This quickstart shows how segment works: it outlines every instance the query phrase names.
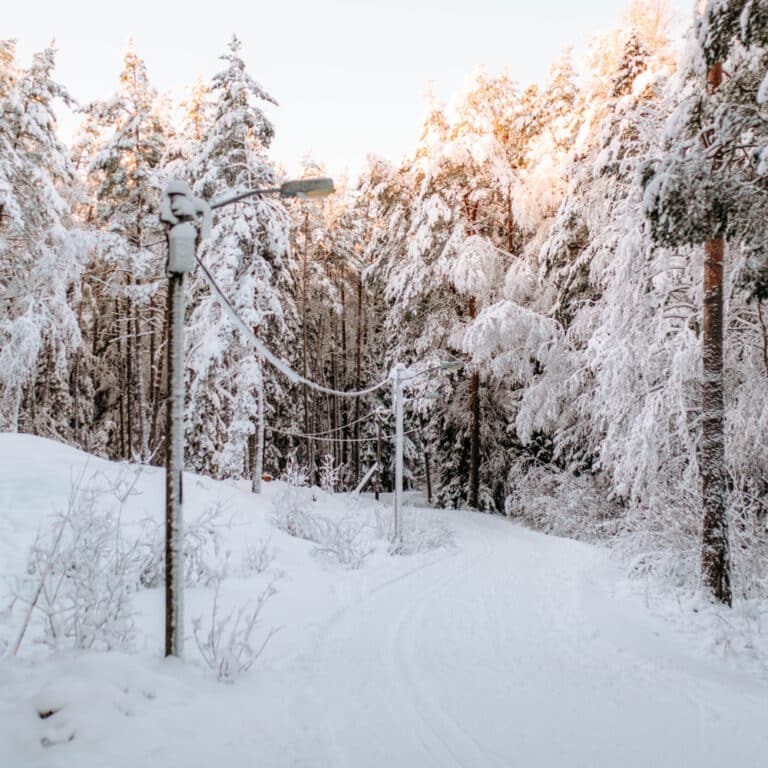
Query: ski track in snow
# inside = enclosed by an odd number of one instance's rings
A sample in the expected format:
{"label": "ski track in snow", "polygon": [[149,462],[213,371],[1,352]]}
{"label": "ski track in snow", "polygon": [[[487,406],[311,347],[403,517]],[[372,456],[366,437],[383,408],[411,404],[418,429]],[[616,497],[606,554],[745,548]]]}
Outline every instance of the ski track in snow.
{"label": "ski track in snow", "polygon": [[[450,519],[458,546],[406,558],[376,555],[355,573],[312,559],[309,544],[277,533],[264,513],[254,517],[253,497],[209,480],[186,483],[193,508],[221,495],[247,507],[253,529],[238,528],[236,538],[272,537],[281,553],[277,565],[288,570],[265,626],[285,623],[253,670],[229,687],[203,677],[190,642],[185,664],[160,660],[159,654],[68,654],[0,663],[0,754],[7,753],[14,768],[92,768],[165,765],[246,767],[421,768],[708,768],[763,768],[768,750],[768,683],[691,652],[683,635],[634,601],[611,596],[620,573],[604,549],[532,532],[502,519],[477,513],[411,510],[407,513]],[[58,469],[58,479],[19,487],[18,472],[0,469],[0,498],[9,499],[10,522],[1,533],[6,568],[18,563],[31,536],[24,509],[42,510],[42,497],[65,493],[70,470]],[[161,640],[160,590],[143,592],[144,640],[150,651]],[[161,474],[147,469],[144,504],[161,491]],[[208,592],[189,590],[189,616],[199,613]],[[24,437],[17,444],[36,455],[48,443]],[[242,596],[253,597],[253,582],[232,580]],[[72,454],[59,445],[48,450],[53,464]],[[51,719],[39,720],[37,708],[62,707]]]}
{"label": "ski track in snow", "polygon": [[604,595],[594,598],[589,590],[591,568],[604,567],[605,553],[573,542],[542,536],[481,515],[467,515],[461,549],[381,585],[363,600],[338,612],[323,629],[314,651],[316,668],[324,670],[313,686],[321,694],[311,707],[324,713],[322,731],[329,735],[326,764],[337,766],[475,766],[654,766],[763,765],[765,737],[757,749],[744,723],[763,721],[768,712],[765,686],[732,691],[733,679],[704,662],[694,663],[662,640],[647,652],[653,621],[624,625],[621,615],[614,617]]}

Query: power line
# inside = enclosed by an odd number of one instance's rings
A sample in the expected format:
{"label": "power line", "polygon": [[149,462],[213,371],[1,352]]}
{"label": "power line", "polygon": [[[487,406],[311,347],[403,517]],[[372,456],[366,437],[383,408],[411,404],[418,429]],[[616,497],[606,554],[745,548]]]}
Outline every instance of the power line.
{"label": "power line", "polygon": [[351,422],[349,422],[338,427],[324,431],[315,433],[309,433],[302,436],[310,438],[321,438],[325,435],[342,431],[366,420],[377,413],[377,409],[374,409],[365,415]]}
{"label": "power line", "polygon": [[246,335],[258,352],[272,365],[292,382],[306,385],[319,392],[332,395],[346,397],[361,397],[374,392],[389,384],[390,380],[386,379],[366,389],[357,391],[340,391],[320,385],[302,376],[292,369],[285,361],[278,357],[255,335],[250,327],[243,321],[217,284],[210,272],[199,256],[195,254],[196,261],[201,268],[204,279],[208,285],[217,301],[237,327]]}
{"label": "power line", "polygon": [[[283,435],[299,439],[312,439],[321,442],[358,442],[362,443],[369,442],[374,442],[378,440],[378,437],[361,438],[348,438],[350,439],[341,438],[323,437],[301,433],[282,430],[265,424],[265,430],[277,433]],[[394,439],[397,435],[391,434],[381,436],[381,441]],[[409,435],[422,431],[415,428],[402,434]]]}

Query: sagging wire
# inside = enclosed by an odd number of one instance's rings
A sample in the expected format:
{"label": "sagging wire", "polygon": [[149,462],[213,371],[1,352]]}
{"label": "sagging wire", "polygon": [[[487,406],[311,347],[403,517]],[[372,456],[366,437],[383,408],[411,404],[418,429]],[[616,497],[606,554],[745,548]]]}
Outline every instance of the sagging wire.
{"label": "sagging wire", "polygon": [[[378,437],[360,438],[351,438],[347,439],[343,438],[324,437],[282,430],[265,424],[265,430],[279,434],[299,439],[311,439],[320,442],[337,442],[341,443],[352,442],[362,443],[371,442],[375,442],[379,439]],[[392,440],[396,438],[395,434],[381,435],[381,441]],[[421,431],[420,429],[413,429],[403,433],[404,436],[414,434]]]}
{"label": "sagging wire", "polygon": [[303,434],[302,436],[306,438],[321,438],[325,435],[343,431],[374,416],[378,413],[378,409],[374,409],[365,415],[353,421],[325,431],[314,433]]}
{"label": "sagging wire", "polygon": [[217,301],[237,327],[244,333],[261,356],[293,383],[303,384],[319,392],[342,397],[361,397],[374,392],[392,383],[388,378],[364,390],[350,391],[342,391],[323,386],[297,373],[285,361],[278,357],[257,337],[249,326],[242,319],[223,293],[208,269],[198,254],[195,255],[196,260],[201,269],[204,280],[208,285]]}

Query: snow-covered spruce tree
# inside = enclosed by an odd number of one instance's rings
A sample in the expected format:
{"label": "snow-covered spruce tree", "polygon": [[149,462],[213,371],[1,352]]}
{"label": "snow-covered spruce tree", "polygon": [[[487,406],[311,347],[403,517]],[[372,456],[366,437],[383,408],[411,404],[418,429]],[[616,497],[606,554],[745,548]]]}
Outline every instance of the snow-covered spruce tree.
{"label": "snow-covered spruce tree", "polygon": [[144,63],[130,44],[120,76],[118,90],[110,100],[94,102],[85,108],[86,116],[79,147],[89,160],[87,181],[92,195],[88,221],[99,230],[98,245],[87,276],[95,308],[84,331],[90,342],[95,396],[93,448],[115,457],[130,458],[138,453],[144,461],[159,453],[164,395],[160,388],[163,364],[164,288],[161,259],[149,246],[163,240],[157,214],[161,176],[171,129],[162,104],[149,81]]}
{"label": "snow-covered spruce tree", "polygon": [[0,429],[28,431],[70,441],[77,428],[70,418],[74,410],[69,378],[69,364],[82,343],[74,307],[79,300],[80,282],[86,245],[73,220],[70,206],[76,181],[67,151],[56,136],[55,100],[72,103],[65,89],[53,80],[55,52],[51,47],[35,55],[30,68],[19,68],[15,62],[13,43],[0,40],[0,295]]}
{"label": "snow-covered spruce tree", "polygon": [[[753,486],[754,478],[745,476],[735,457],[726,457],[726,447],[740,449],[743,441],[736,436],[735,446],[727,439],[732,390],[743,395],[738,378],[724,372],[724,331],[734,310],[748,315],[747,324],[755,325],[754,313],[743,307],[744,289],[756,300],[758,318],[762,326],[761,302],[766,271],[764,213],[768,199],[767,175],[768,139],[764,110],[768,64],[768,5],[764,2],[737,2],[720,0],[707,2],[694,27],[683,66],[680,105],[670,121],[665,155],[645,168],[644,181],[646,189],[645,206],[655,240],[668,245],[705,245],[702,315],[702,422],[699,449],[703,510],[701,570],[703,584],[717,600],[730,604],[732,592],[727,505],[730,490]],[[725,243],[736,256],[734,266],[724,264]],[[728,364],[733,359],[726,350]]]}
{"label": "snow-covered spruce tree", "polygon": [[[248,444],[257,427],[258,393],[263,381],[262,366],[248,341],[221,309],[199,276],[192,286],[191,310],[188,325],[188,368],[187,439],[189,466],[216,476],[243,476],[249,463]],[[288,246],[287,216],[281,203],[269,197],[256,197],[218,210],[211,237],[202,243],[199,254],[240,316],[273,348],[287,346],[287,339],[280,334],[285,325],[283,303],[288,297],[276,289],[275,273],[282,269]],[[207,200],[248,190],[275,186],[276,176],[267,154],[274,132],[258,102],[275,102],[247,72],[240,54],[241,43],[234,37],[222,59],[227,66],[211,80],[211,119],[202,129],[202,140],[189,159],[189,171],[196,194]]]}

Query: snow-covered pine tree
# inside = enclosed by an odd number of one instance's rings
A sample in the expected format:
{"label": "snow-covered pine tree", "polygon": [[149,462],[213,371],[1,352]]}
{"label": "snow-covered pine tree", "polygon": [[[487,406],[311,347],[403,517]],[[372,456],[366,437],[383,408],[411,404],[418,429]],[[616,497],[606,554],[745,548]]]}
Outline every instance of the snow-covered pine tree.
{"label": "snow-covered pine tree", "polygon": [[89,155],[88,182],[92,194],[89,222],[99,230],[98,246],[88,276],[97,309],[91,316],[90,328],[83,328],[91,343],[96,406],[96,448],[126,459],[138,454],[144,461],[159,453],[164,395],[160,386],[163,366],[164,286],[161,257],[149,247],[164,240],[157,215],[162,172],[171,130],[163,104],[150,84],[145,65],[131,44],[125,55],[117,93],[110,99],[88,104],[80,144],[83,155]]}
{"label": "snow-covered pine tree", "polygon": [[[189,399],[187,407],[187,442],[190,467],[218,476],[244,476],[249,465],[249,438],[257,429],[258,393],[263,384],[264,371],[249,342],[232,325],[200,278],[193,285],[188,333]],[[286,347],[291,341],[283,336],[286,294],[278,291],[275,273],[282,269],[288,250],[288,224],[283,204],[269,197],[255,197],[218,210],[211,237],[202,243],[199,254],[241,317],[271,346]],[[226,67],[211,80],[211,118],[202,129],[202,141],[190,155],[189,170],[196,194],[210,200],[222,195],[275,186],[276,176],[267,154],[274,132],[259,103],[275,101],[248,73],[241,55],[241,44],[235,36],[222,57]]]}
{"label": "snow-covered pine tree", "polygon": [[[552,216],[550,206],[536,206],[536,195],[549,194],[545,185],[536,182],[529,187],[529,209],[545,214],[531,220],[537,230],[507,274],[504,300],[484,311],[465,336],[465,348],[496,377],[508,377],[515,395],[509,403],[523,449],[511,455],[509,509],[527,515],[538,524],[572,534],[608,530],[617,507],[599,496],[604,492],[634,509],[647,505],[659,490],[656,451],[671,452],[669,468],[689,462],[686,419],[670,421],[659,427],[660,445],[641,451],[635,443],[654,420],[666,418],[654,393],[672,403],[681,401],[663,385],[676,381],[664,367],[676,348],[664,349],[667,330],[648,274],[664,268],[665,254],[652,258],[637,227],[639,200],[634,171],[658,136],[666,64],[651,55],[642,86],[621,97],[614,96],[609,85],[624,67],[621,47],[613,47],[617,55],[612,68],[606,58],[601,58],[582,119],[570,123],[555,161],[544,160],[555,174],[553,186],[561,191],[560,209]],[[552,488],[549,510],[541,501],[546,496],[535,488]],[[679,481],[680,474],[660,475],[671,486]],[[541,143],[531,141],[532,165]],[[674,438],[666,442],[670,423],[675,425]],[[577,503],[572,492],[579,487],[584,494]],[[541,124],[556,126],[562,117]],[[556,177],[567,170],[565,180]]]}
{"label": "snow-covered pine tree", "polygon": [[[731,307],[724,305],[724,290],[730,282],[730,302],[737,305],[740,281],[760,301],[761,275],[765,274],[764,213],[768,198],[768,185],[765,172],[768,137],[762,112],[766,94],[768,16],[764,2],[707,1],[691,35],[683,69],[679,108],[671,118],[665,155],[647,167],[644,174],[646,212],[656,241],[669,245],[704,245],[705,252],[702,324],[702,432],[699,446],[702,486],[703,521],[701,563],[703,584],[717,600],[730,604],[732,594],[727,507],[727,469],[731,464],[725,453],[727,428],[724,411],[730,392],[724,390],[723,337]],[[724,264],[724,244],[741,257],[734,266]],[[747,267],[737,266],[742,259]]]}
{"label": "snow-covered pine tree", "polygon": [[78,426],[69,419],[79,383],[74,380],[70,389],[69,364],[82,343],[75,308],[79,300],[80,284],[86,245],[72,218],[70,205],[76,181],[67,151],[57,137],[54,104],[57,100],[72,104],[67,91],[53,79],[55,52],[52,47],[34,55],[31,67],[21,68],[15,63],[13,42],[0,42],[0,294],[0,429],[23,430],[71,441]]}
{"label": "snow-covered pine tree", "polygon": [[642,44],[636,32],[631,31],[625,43],[623,54],[618,70],[614,76],[612,94],[617,97],[626,95],[632,91],[633,84],[638,77],[647,67],[647,59],[649,54]]}

